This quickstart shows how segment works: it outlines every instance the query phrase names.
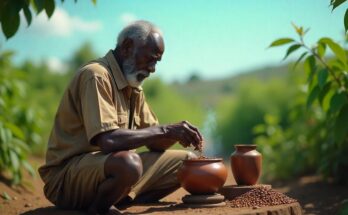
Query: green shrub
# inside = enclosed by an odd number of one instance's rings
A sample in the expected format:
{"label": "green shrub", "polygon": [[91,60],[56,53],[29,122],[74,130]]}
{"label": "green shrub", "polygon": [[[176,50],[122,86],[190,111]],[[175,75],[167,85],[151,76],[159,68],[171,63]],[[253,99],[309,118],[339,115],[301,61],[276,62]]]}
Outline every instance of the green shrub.
{"label": "green shrub", "polygon": [[11,65],[12,52],[2,52],[0,55],[0,133],[0,169],[1,173],[8,173],[12,183],[20,183],[22,180],[22,168],[26,169],[32,176],[36,173],[27,161],[27,156],[30,151],[29,146],[39,142],[41,137],[37,134],[40,130],[38,123],[39,120],[33,110],[27,106],[27,101],[25,96],[26,86],[22,80],[25,76],[23,72],[17,69]]}

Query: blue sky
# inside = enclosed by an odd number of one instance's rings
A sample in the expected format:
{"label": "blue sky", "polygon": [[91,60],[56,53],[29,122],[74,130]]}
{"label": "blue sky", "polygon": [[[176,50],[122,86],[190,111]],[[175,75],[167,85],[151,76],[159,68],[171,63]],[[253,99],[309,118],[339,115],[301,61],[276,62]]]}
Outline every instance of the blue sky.
{"label": "blue sky", "polygon": [[330,0],[254,0],[244,1],[222,0],[190,0],[163,1],[157,0],[99,0],[95,6],[89,0],[79,0],[76,4],[72,1],[67,1],[63,4],[58,1],[54,15],[49,22],[44,13],[34,18],[32,25],[28,28],[24,22],[16,36],[7,41],[0,35],[0,41],[2,48],[15,50],[17,63],[27,58],[36,61],[48,60],[53,68],[62,68],[74,51],[86,41],[90,41],[98,54],[102,56],[110,49],[114,48],[118,32],[130,21],[137,19],[143,19],[151,21],[161,28],[164,34],[166,49],[162,60],[158,65],[156,75],[169,82],[176,80],[183,81],[195,70],[205,79],[225,78],[234,74],[256,68],[280,64],[286,49],[282,48],[267,49],[268,45],[274,40],[281,37],[296,37],[291,22],[304,27],[310,27],[306,40],[311,43],[324,36],[328,36],[338,41],[343,41],[343,17],[347,3],[332,12],[329,6]]}

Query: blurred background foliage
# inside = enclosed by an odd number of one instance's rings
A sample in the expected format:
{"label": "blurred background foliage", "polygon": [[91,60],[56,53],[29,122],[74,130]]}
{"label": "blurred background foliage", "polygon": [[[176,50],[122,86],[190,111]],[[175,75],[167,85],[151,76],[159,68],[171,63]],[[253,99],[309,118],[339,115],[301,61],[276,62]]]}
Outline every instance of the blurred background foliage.
{"label": "blurred background foliage", "polygon": [[[157,77],[146,81],[144,87],[148,102],[162,123],[171,123],[186,119],[202,129],[209,111],[216,117],[216,126],[210,139],[221,142],[221,150],[218,154],[227,157],[234,151],[233,144],[257,144],[259,150],[263,155],[263,180],[287,179],[309,173],[321,174],[340,183],[348,183],[348,96],[347,91],[348,83],[346,51],[343,44],[336,43],[328,38],[322,38],[311,48],[302,42],[306,31],[302,28],[295,26],[300,39],[283,38],[272,43],[271,46],[291,44],[285,56],[303,48],[306,54],[301,54],[296,69],[294,64],[263,68],[219,80],[204,80],[199,77],[199,71],[193,71],[186,83],[166,83]],[[86,41],[70,58],[71,59],[61,71],[52,70],[45,61],[37,63],[29,60],[20,64],[14,64],[12,60],[13,52],[2,50],[0,57],[0,169],[2,173],[9,174],[15,184],[21,181],[21,168],[33,173],[33,168],[27,163],[28,153],[43,157],[54,118],[60,99],[70,80],[79,66],[97,57],[92,45]]]}

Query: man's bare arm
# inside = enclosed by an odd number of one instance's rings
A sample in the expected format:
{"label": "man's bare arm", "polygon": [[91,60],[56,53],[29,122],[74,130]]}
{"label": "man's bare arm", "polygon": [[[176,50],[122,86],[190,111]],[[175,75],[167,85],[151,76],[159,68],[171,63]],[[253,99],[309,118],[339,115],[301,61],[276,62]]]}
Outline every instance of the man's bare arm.
{"label": "man's bare arm", "polygon": [[142,146],[147,146],[151,150],[158,151],[162,151],[167,149],[177,141],[182,145],[186,147],[191,145],[197,148],[201,145],[202,137],[196,128],[195,128],[187,122],[185,121],[179,123],[167,125],[149,127],[147,128],[135,130],[123,129],[118,129],[102,133],[92,138],[92,144],[98,145],[104,153],[107,153],[125,150],[129,150],[138,148]]}

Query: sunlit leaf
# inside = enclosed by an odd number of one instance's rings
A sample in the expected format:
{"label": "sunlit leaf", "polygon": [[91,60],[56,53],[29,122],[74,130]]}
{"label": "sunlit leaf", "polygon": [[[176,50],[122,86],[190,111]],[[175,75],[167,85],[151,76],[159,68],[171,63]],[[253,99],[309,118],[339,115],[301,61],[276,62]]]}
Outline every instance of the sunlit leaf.
{"label": "sunlit leaf", "polygon": [[279,46],[293,42],[295,41],[291,38],[281,38],[279,39],[274,41],[268,46],[271,47]]}
{"label": "sunlit leaf", "polygon": [[331,9],[333,10],[346,1],[347,0],[331,0],[331,1],[330,5],[334,8]]}
{"label": "sunlit leaf", "polygon": [[318,42],[327,44],[334,53],[339,60],[343,63],[346,64],[346,55],[345,51],[341,46],[336,43],[330,38],[323,38]]}
{"label": "sunlit leaf", "polygon": [[17,126],[12,123],[5,123],[5,126],[10,129],[13,134],[17,137],[21,139],[25,139],[25,136],[21,129]]}
{"label": "sunlit leaf", "polygon": [[19,160],[18,156],[16,152],[12,150],[9,151],[10,155],[10,158],[12,166],[15,171],[19,169]]}
{"label": "sunlit leaf", "polygon": [[8,194],[7,192],[3,191],[1,195],[1,197],[5,200],[10,201],[8,200],[12,200],[12,199]]}
{"label": "sunlit leaf", "polygon": [[97,2],[97,0],[92,0],[92,2],[95,6]]}
{"label": "sunlit leaf", "polygon": [[324,69],[319,70],[318,75],[318,83],[320,88],[322,89],[324,86],[326,82],[328,77],[328,73],[327,68],[322,68]]}
{"label": "sunlit leaf", "polygon": [[35,175],[35,171],[33,167],[25,160],[24,161],[23,159],[22,164],[24,167],[29,173],[33,178]]}
{"label": "sunlit leaf", "polygon": [[315,100],[316,98],[317,100],[320,90],[320,89],[318,85],[316,85],[310,92],[308,97],[307,98],[307,108],[311,108],[310,107]]}
{"label": "sunlit leaf", "polygon": [[266,130],[266,126],[263,124],[258,124],[260,125],[256,125],[253,129],[253,133],[257,135],[257,134],[261,134],[265,132]]}
{"label": "sunlit leaf", "polygon": [[294,70],[295,68],[302,59],[306,56],[308,52],[305,52],[301,54],[301,55],[296,61],[293,67]]}
{"label": "sunlit leaf", "polygon": [[19,139],[13,139],[13,142],[14,144],[27,152],[30,152],[30,148],[29,147],[26,143]]}
{"label": "sunlit leaf", "polygon": [[347,103],[347,99],[346,94],[341,92],[336,92],[331,99],[330,104],[330,110],[329,108],[330,113],[335,113],[339,111],[340,111],[341,107]]}
{"label": "sunlit leaf", "polygon": [[291,46],[290,46],[287,51],[286,54],[283,59],[284,60],[292,53],[301,47],[301,45],[299,44],[295,44]]}
{"label": "sunlit leaf", "polygon": [[300,37],[304,36],[309,30],[309,28],[307,28],[304,32],[303,27],[298,27],[296,24],[292,23],[292,25],[297,33]]}
{"label": "sunlit leaf", "polygon": [[323,57],[325,55],[326,47],[325,43],[322,43],[318,42],[317,52],[320,57]]}

